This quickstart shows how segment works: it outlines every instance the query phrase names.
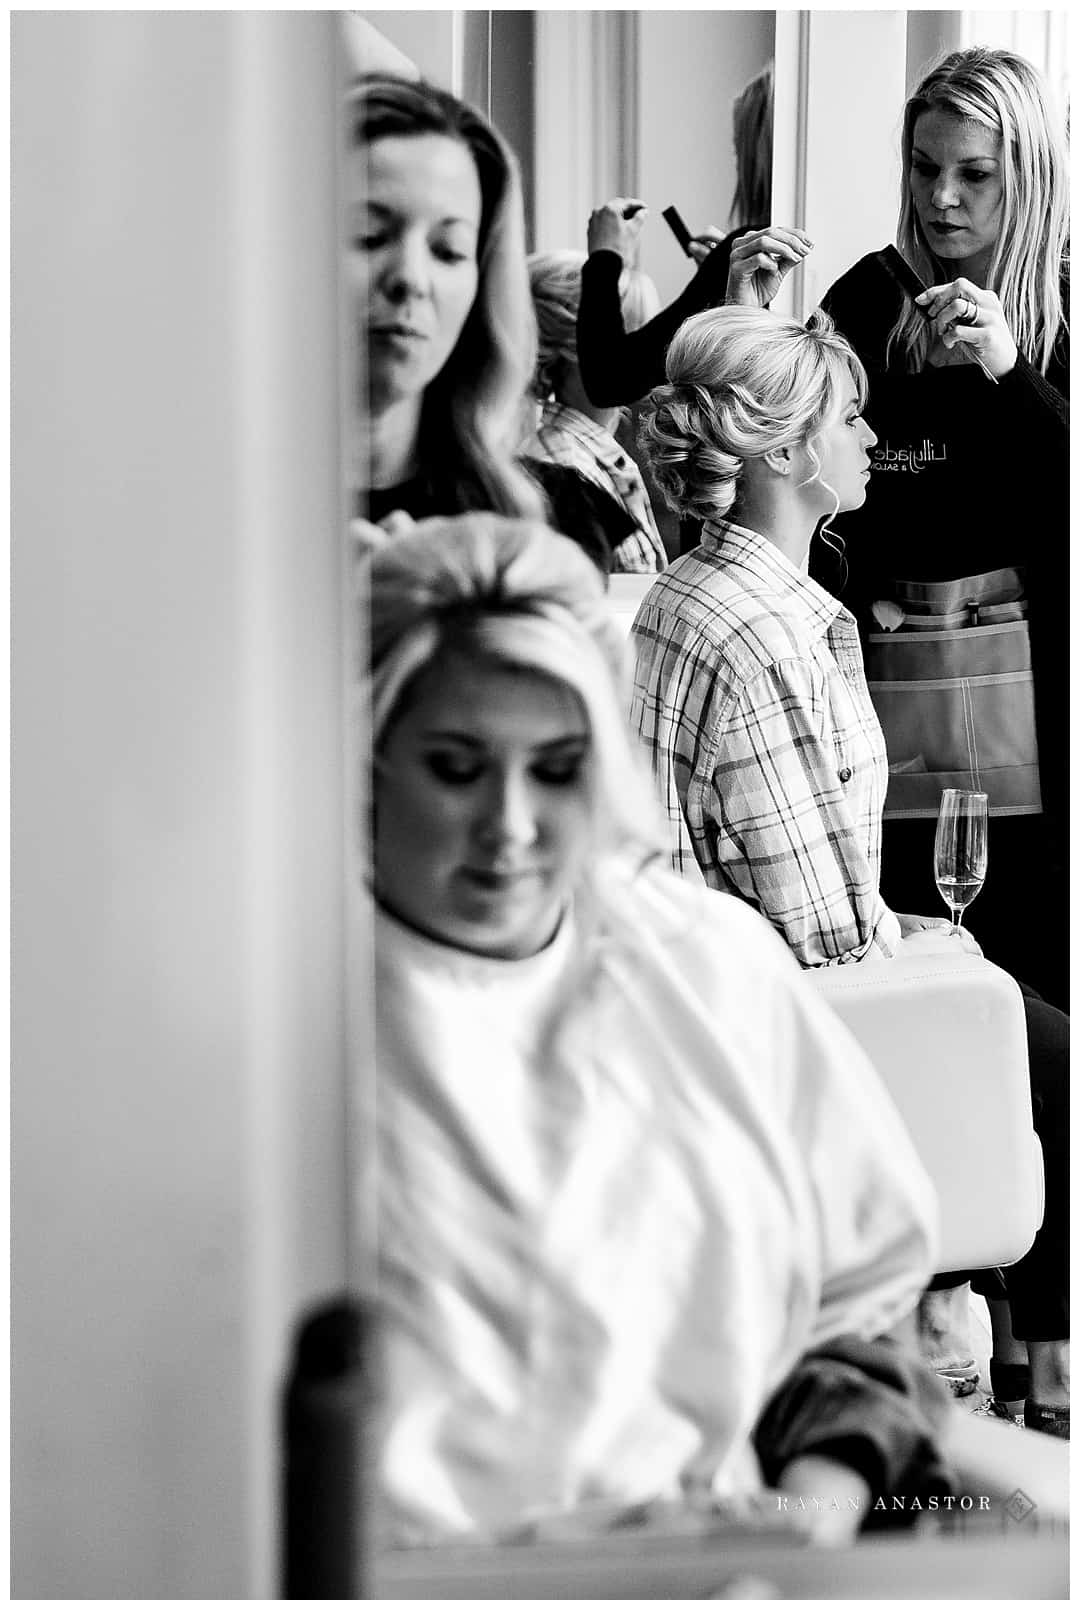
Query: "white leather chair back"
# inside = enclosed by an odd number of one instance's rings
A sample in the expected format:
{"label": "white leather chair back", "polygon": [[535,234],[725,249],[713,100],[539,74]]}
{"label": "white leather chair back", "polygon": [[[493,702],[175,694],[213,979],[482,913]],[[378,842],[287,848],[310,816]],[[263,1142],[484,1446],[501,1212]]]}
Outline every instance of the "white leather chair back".
{"label": "white leather chair back", "polygon": [[646,575],[617,573],[609,577],[608,598],[612,612],[629,636],[631,626],[642,598],[656,579],[655,575]]}
{"label": "white leather chair back", "polygon": [[983,958],[963,954],[926,953],[810,971],[808,976],[862,1045],[885,1082],[938,1191],[941,1205],[941,1270],[970,1269],[1013,1263],[1029,1249],[1043,1214],[1042,1153],[1032,1122],[1025,1016],[1020,992],[1012,977]]}
{"label": "white leather chair back", "polygon": [[[1029,1249],[1043,1214],[1042,1154],[1032,1123],[1025,1020],[1020,991],[1010,976],[986,960],[963,953],[920,952],[913,950],[892,960],[809,970],[808,975],[873,1060],[909,1129],[918,1152],[937,1189],[941,1205],[941,1271],[980,1268],[1013,1263]],[[617,574],[610,578],[608,602],[628,635],[641,600],[655,577]]]}

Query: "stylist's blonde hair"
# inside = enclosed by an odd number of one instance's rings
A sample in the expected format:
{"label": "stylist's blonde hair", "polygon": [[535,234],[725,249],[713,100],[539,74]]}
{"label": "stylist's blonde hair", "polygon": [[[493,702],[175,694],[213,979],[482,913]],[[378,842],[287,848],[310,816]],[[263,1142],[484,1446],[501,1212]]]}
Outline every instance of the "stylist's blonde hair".
{"label": "stylist's blonde hair", "polygon": [[450,519],[426,521],[373,553],[368,571],[371,670],[370,717],[376,755],[418,675],[451,648],[484,661],[536,671],[567,685],[585,708],[592,741],[589,772],[598,851],[629,846],[652,852],[661,844],[658,810],[646,771],[632,745],[625,713],[628,692],[625,633],[614,621],[599,572],[575,543],[540,524],[483,514],[469,514]]}
{"label": "stylist's blonde hair", "polygon": [[[1020,352],[1044,374],[1065,321],[1061,281],[1069,234],[1069,184],[1066,146],[1041,76],[1029,62],[1009,51],[975,48],[950,54],[924,78],[906,104],[903,123],[901,205],[896,244],[926,283],[941,283],[954,277],[953,268],[936,258],[921,229],[911,195],[909,178],[916,121],[930,108],[983,125],[1001,137],[1002,208],[1000,229],[987,275],[987,287],[996,293]],[[920,370],[927,360],[929,337],[925,319],[907,303],[890,336],[890,348],[898,344],[911,370]]]}
{"label": "stylist's blonde hair", "polygon": [[724,518],[737,504],[744,463],[782,447],[807,446],[817,479],[820,466],[813,440],[838,400],[845,378],[853,378],[861,409],[866,400],[866,376],[860,361],[823,311],[813,313],[806,326],[763,309],[731,305],[702,312],[687,320],[672,339],[666,362],[668,384],[653,391],[645,407],[639,436],[657,482],[671,509],[697,520]]}

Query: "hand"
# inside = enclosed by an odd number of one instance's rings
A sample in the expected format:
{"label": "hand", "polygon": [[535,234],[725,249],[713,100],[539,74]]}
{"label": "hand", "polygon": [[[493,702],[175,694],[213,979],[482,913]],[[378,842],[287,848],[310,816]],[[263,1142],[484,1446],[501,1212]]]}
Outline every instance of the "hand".
{"label": "hand", "polygon": [[698,264],[702,263],[711,253],[715,246],[721,243],[726,237],[725,233],[714,226],[710,225],[691,238],[689,245],[689,254]]}
{"label": "hand", "polygon": [[388,537],[393,538],[405,535],[415,527],[416,521],[407,511],[400,509],[395,509],[384,516],[379,524]]}
{"label": "hand", "polygon": [[896,913],[900,928],[902,942],[917,950],[942,953],[945,949],[952,950],[955,945],[962,953],[979,956],[983,954],[980,945],[966,929],[961,929],[958,935],[950,935],[951,924],[948,919],[927,917],[913,914]]}
{"label": "hand", "polygon": [[644,203],[634,198],[615,197],[594,210],[589,217],[587,233],[587,247],[589,254],[603,250],[615,251],[622,259],[625,267],[635,267],[638,256],[641,231],[648,213]]}
{"label": "hand", "polygon": [[974,348],[995,378],[999,379],[1012,370],[1017,360],[1017,345],[1007,324],[997,294],[974,285],[970,280],[961,277],[942,285],[930,287],[915,300],[928,314],[934,331],[948,350],[958,345]]}
{"label": "hand", "polygon": [[792,1460],[783,1470],[778,1481],[778,1491],[789,1496],[789,1509],[800,1500],[804,1508],[798,1512],[814,1542],[828,1546],[842,1546],[853,1542],[870,1506],[871,1490],[864,1478],[851,1468],[830,1458],[816,1455],[805,1455]]}
{"label": "hand", "polygon": [[362,555],[384,546],[395,538],[405,534],[414,527],[415,521],[407,512],[399,509],[392,511],[378,524],[360,518],[350,521],[349,534],[357,554]]}
{"label": "hand", "polygon": [[943,918],[922,916],[917,914],[896,913],[900,927],[902,939],[909,937],[914,933],[930,931],[947,933],[950,926],[949,919]]}
{"label": "hand", "polygon": [[725,299],[728,304],[765,307],[772,301],[789,271],[805,258],[814,245],[803,231],[770,224],[764,228],[750,231],[738,237],[733,244]]}
{"label": "hand", "polygon": [[375,550],[386,545],[390,539],[382,527],[364,519],[353,519],[349,524],[349,534],[353,547],[355,557],[364,557]]}

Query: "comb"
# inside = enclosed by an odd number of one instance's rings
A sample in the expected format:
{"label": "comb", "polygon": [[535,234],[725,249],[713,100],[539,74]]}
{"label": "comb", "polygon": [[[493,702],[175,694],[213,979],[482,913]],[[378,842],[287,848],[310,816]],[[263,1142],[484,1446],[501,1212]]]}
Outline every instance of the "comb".
{"label": "comb", "polygon": [[673,205],[663,209],[662,216],[671,229],[684,253],[690,255],[690,243],[692,238],[688,229],[678,210]]}
{"label": "comb", "polygon": [[[910,300],[924,318],[928,317],[924,308],[917,306],[914,300],[928,288],[894,246],[890,245],[872,254],[873,258]],[[972,349],[968,349],[968,356],[976,362],[990,381],[996,385],[997,381],[979,354]]]}

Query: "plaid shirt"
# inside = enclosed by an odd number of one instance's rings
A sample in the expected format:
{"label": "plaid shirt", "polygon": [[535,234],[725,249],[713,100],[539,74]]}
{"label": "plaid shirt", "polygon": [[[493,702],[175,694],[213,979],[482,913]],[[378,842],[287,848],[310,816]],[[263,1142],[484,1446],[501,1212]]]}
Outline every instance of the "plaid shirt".
{"label": "plaid shirt", "polygon": [[652,573],[665,569],[666,556],[650,501],[638,466],[611,433],[577,410],[550,400],[543,404],[540,422],[534,435],[522,451],[528,455],[571,466],[623,505],[638,529],[618,544],[613,553],[612,570],[618,572]]}
{"label": "plaid shirt", "polygon": [[854,961],[871,954],[892,956],[900,937],[898,920],[879,895],[881,823],[888,771],[883,736],[869,697],[855,622],[850,613],[761,536],[727,522],[706,523],[700,547],[676,560],[646,593],[632,628],[638,656],[630,721],[648,747],[675,842],[673,861],[678,872],[698,867],[707,885],[744,897],[773,922],[804,966]]}

